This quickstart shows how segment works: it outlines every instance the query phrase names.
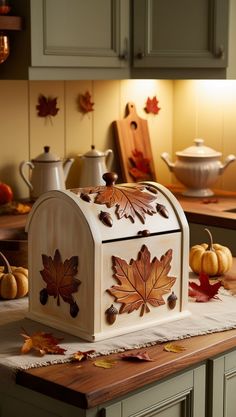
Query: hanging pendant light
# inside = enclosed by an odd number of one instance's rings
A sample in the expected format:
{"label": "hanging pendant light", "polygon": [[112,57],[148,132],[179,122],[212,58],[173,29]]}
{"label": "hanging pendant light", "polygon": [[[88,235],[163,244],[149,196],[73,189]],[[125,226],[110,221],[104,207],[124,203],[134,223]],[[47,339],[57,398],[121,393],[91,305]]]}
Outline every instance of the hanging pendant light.
{"label": "hanging pendant light", "polygon": [[2,64],[8,57],[10,53],[9,38],[7,35],[3,34],[0,33],[0,64]]}
{"label": "hanging pendant light", "polygon": [[3,15],[8,14],[10,12],[11,8],[11,7],[8,0],[0,0],[0,14]]}
{"label": "hanging pendant light", "polygon": [[[0,31],[0,64],[2,64],[8,57],[10,53],[10,45],[9,38],[5,31]],[[11,10],[11,4],[10,6],[9,0],[0,0],[0,17],[1,15],[6,16]]]}

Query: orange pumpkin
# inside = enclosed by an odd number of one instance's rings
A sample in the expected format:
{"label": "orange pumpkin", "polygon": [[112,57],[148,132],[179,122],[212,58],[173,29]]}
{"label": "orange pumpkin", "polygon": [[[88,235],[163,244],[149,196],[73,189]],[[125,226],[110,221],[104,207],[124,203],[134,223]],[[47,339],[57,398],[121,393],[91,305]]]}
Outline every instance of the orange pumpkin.
{"label": "orange pumpkin", "polygon": [[205,243],[200,244],[192,246],[190,249],[189,264],[192,270],[197,274],[201,272],[205,273],[209,276],[218,276],[223,274],[227,272],[232,267],[233,257],[231,252],[229,248],[225,246],[221,245],[217,243],[213,243],[211,232],[207,229],[204,230],[208,233],[209,240],[209,244]]}
{"label": "orange pumpkin", "polygon": [[0,255],[4,261],[4,266],[0,268],[0,297],[4,299],[14,299],[24,297],[28,292],[28,269],[21,267],[10,266],[8,261],[4,255],[0,251]]}

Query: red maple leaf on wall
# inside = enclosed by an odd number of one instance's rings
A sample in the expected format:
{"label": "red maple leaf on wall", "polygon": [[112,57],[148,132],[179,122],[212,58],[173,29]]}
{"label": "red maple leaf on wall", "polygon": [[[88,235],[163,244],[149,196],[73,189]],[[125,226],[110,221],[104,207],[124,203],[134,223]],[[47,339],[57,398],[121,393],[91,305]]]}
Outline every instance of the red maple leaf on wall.
{"label": "red maple leaf on wall", "polygon": [[84,94],[80,94],[79,97],[79,107],[81,112],[84,113],[88,113],[94,111],[94,101],[93,103],[91,99],[91,95],[88,91]]}
{"label": "red maple leaf on wall", "polygon": [[57,98],[52,98],[48,97],[48,98],[43,95],[40,95],[38,99],[38,103],[36,106],[36,108],[38,112],[37,114],[39,117],[56,116],[59,110],[59,109],[57,106]]}
{"label": "red maple leaf on wall", "polygon": [[158,114],[161,108],[158,105],[159,101],[157,99],[155,95],[151,100],[148,96],[148,98],[146,102],[146,106],[145,109],[146,113],[149,113]]}

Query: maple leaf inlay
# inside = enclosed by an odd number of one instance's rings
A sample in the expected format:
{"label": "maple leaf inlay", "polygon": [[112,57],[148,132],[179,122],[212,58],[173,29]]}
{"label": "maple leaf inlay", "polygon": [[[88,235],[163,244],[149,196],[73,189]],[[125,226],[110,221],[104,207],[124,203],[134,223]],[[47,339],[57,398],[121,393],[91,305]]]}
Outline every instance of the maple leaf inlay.
{"label": "maple leaf inlay", "polygon": [[123,185],[116,186],[98,186],[93,188],[89,187],[81,189],[77,189],[71,190],[72,192],[79,193],[83,190],[84,193],[91,194],[97,194],[94,200],[95,204],[103,204],[110,208],[114,206],[116,207],[116,214],[119,219],[124,218],[130,218],[133,223],[137,214],[142,223],[145,223],[145,214],[153,215],[156,211],[156,207],[152,207],[151,203],[156,199],[156,195],[152,195],[147,192],[143,192],[146,188],[143,186],[138,184],[134,186],[121,186]]}
{"label": "maple leaf inlay", "polygon": [[63,262],[58,248],[55,253],[53,258],[44,254],[43,253],[42,258],[44,269],[40,271],[41,276],[47,285],[45,290],[49,296],[54,296],[54,298],[57,298],[57,305],[60,306],[60,296],[65,302],[69,303],[73,311],[75,308],[75,304],[72,294],[78,291],[78,287],[82,282],[74,277],[78,271],[78,256],[73,256],[69,259],[67,259]]}
{"label": "maple leaf inlay", "polygon": [[125,312],[129,313],[140,308],[140,316],[143,316],[144,312],[148,312],[150,311],[148,303],[153,307],[157,307],[166,303],[163,297],[164,294],[169,293],[176,280],[176,277],[169,277],[168,274],[171,268],[170,264],[172,259],[172,249],[170,249],[158,260],[155,256],[151,262],[151,258],[150,253],[146,245],[143,245],[136,260],[131,259],[129,264],[124,260],[118,257],[112,256],[114,275],[120,285],[113,286],[107,290],[113,297],[114,295],[116,301],[122,304],[119,312],[120,314]]}

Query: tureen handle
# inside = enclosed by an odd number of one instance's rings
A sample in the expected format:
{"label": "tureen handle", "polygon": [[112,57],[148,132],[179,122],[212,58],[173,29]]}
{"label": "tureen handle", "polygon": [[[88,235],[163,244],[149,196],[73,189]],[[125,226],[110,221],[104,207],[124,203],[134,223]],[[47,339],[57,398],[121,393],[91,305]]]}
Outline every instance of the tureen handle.
{"label": "tureen handle", "polygon": [[235,161],[236,157],[235,155],[231,154],[227,156],[223,164],[221,165],[219,170],[219,174],[222,174],[226,168],[229,164]]}
{"label": "tureen handle", "polygon": [[170,155],[166,152],[165,152],[161,154],[161,157],[168,166],[171,172],[172,170],[173,172],[174,167],[174,163],[170,161]]}

